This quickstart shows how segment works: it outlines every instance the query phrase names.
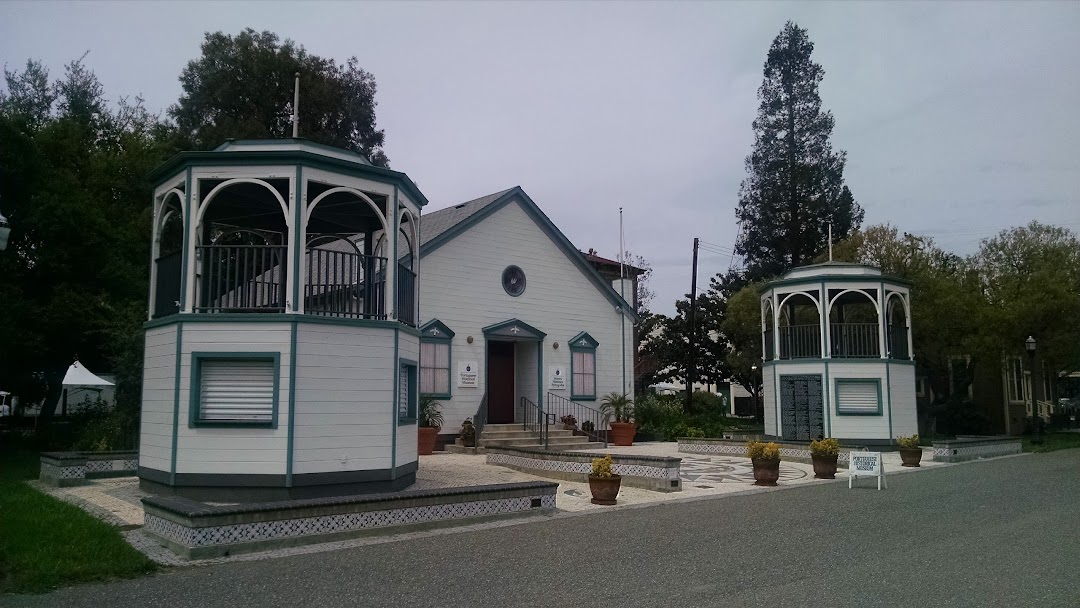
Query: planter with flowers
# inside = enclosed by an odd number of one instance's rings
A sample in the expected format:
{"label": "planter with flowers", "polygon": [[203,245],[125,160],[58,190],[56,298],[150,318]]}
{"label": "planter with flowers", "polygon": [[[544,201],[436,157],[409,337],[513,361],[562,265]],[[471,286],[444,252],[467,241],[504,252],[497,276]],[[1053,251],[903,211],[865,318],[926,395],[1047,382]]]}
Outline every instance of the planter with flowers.
{"label": "planter with flowers", "polygon": [[633,421],[633,400],[627,397],[627,395],[616,392],[611,392],[603,398],[601,409],[602,414],[608,419],[611,432],[611,442],[618,446],[633,446],[633,439],[636,432],[636,425]]}
{"label": "planter with flowers", "polygon": [[588,476],[590,490],[592,494],[591,503],[601,505],[615,505],[621,484],[621,476],[612,472],[613,460],[610,454],[600,458],[592,459],[592,473]]}
{"label": "planter with flowers", "polygon": [[815,476],[815,478],[822,479],[834,479],[837,471],[837,461],[840,448],[840,444],[838,440],[831,438],[814,440],[810,443],[810,449]]}
{"label": "planter with flowers", "polygon": [[749,441],[747,445],[747,456],[752,460],[755,485],[764,486],[776,486],[779,478],[780,453],[778,444],[771,442]]}
{"label": "planter with flowers", "polygon": [[922,449],[919,444],[919,435],[916,434],[908,437],[901,436],[897,438],[897,442],[902,462],[902,466],[907,467],[920,467],[922,455]]}
{"label": "planter with flowers", "polygon": [[419,404],[418,423],[418,455],[429,455],[433,453],[437,437],[443,423],[440,403],[430,396],[421,396]]}

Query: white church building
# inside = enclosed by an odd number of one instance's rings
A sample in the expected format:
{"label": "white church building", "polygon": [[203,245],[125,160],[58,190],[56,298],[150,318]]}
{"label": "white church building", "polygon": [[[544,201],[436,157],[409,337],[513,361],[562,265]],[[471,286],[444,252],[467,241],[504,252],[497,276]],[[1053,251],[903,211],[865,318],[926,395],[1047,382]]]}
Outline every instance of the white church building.
{"label": "white church building", "polygon": [[598,409],[604,395],[615,391],[633,397],[634,333],[633,280],[629,277],[608,282],[519,186],[423,215],[420,224],[420,282],[421,318],[420,393],[434,396],[441,404],[445,422],[440,443],[452,441],[467,417],[491,424],[521,423],[534,419],[538,406],[556,423],[563,413],[577,412],[578,419]]}

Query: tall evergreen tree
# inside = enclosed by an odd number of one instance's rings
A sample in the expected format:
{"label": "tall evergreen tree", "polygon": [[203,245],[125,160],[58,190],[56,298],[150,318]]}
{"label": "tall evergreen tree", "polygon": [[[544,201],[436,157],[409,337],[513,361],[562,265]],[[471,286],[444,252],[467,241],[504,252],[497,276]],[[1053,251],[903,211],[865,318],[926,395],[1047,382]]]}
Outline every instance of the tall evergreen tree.
{"label": "tall evergreen tree", "polygon": [[740,187],[737,217],[743,230],[735,251],[744,257],[748,281],[756,281],[776,276],[793,267],[811,262],[817,253],[827,245],[828,224],[832,222],[834,239],[845,238],[860,226],[864,213],[843,181],[846,152],[833,150],[830,141],[834,120],[831,112],[822,110],[818,88],[824,74],[823,67],[810,59],[813,47],[806,30],[789,21],[773,42],[764,66],[764,80],[758,92],[760,103],[758,114],[753,123],[756,144],[744,163],[749,174]]}

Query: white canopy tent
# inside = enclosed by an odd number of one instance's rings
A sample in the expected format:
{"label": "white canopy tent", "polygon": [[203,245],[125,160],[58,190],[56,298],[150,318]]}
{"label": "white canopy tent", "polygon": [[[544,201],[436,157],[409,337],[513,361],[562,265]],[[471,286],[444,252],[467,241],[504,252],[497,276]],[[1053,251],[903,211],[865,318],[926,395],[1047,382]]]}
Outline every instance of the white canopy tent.
{"label": "white canopy tent", "polygon": [[66,416],[70,399],[74,407],[88,398],[92,400],[100,398],[111,402],[111,390],[107,395],[103,392],[109,387],[113,387],[114,383],[98,376],[86,369],[77,359],[69,368],[65,375],[63,382],[63,392],[61,400],[54,412]]}
{"label": "white canopy tent", "polygon": [[89,371],[76,360],[69,368],[64,378],[63,383],[64,387],[83,386],[114,386],[114,383],[99,377]]}

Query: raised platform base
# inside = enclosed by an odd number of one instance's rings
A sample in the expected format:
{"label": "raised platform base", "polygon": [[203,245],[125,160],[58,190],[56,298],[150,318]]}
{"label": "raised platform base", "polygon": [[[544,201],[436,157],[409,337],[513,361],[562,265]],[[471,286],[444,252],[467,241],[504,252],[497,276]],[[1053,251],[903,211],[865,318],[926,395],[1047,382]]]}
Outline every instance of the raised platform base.
{"label": "raised platform base", "polygon": [[529,514],[551,513],[555,510],[557,484],[549,482],[530,482],[383,494],[219,506],[177,497],[153,497],[143,499],[145,514],[144,531],[182,557],[197,559],[351,538],[365,535],[430,528],[453,523],[470,522]]}
{"label": "raised platform base", "polygon": [[[592,459],[601,458],[600,454],[503,447],[486,447],[486,464],[492,464],[543,477],[586,483],[592,470]],[[677,492],[682,490],[680,471],[681,458],[612,454],[613,462],[612,472],[622,476],[622,485],[662,492]]]}
{"label": "raised platform base", "polygon": [[414,483],[417,463],[413,462],[399,467],[391,474],[391,470],[349,471],[292,475],[292,486],[286,488],[286,477],[281,475],[203,474],[177,473],[173,478],[168,472],[139,467],[140,489],[151,494],[178,497],[199,501],[242,503],[371,494],[404,490]]}
{"label": "raised platform base", "polygon": [[80,484],[86,479],[134,475],[138,467],[138,453],[133,451],[122,452],[45,452],[40,455],[40,465],[39,480],[50,485],[61,487]]}

